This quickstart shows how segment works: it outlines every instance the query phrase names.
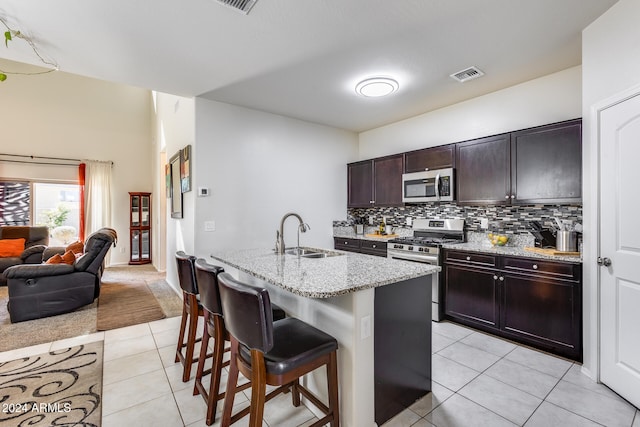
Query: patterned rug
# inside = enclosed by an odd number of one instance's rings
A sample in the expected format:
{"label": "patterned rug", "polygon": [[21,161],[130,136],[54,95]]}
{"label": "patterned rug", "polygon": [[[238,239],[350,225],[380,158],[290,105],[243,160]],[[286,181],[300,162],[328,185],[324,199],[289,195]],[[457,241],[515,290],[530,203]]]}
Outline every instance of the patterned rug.
{"label": "patterned rug", "polygon": [[68,426],[99,427],[101,422],[102,365],[103,359],[103,341],[29,357],[0,363],[0,427],[21,427]]}

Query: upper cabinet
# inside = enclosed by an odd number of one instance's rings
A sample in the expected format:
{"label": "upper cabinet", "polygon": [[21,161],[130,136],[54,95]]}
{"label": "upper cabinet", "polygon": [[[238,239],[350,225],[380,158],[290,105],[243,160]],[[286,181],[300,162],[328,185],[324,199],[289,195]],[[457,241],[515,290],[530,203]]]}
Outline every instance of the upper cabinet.
{"label": "upper cabinet", "polygon": [[390,156],[348,164],[348,207],[394,206],[402,206],[402,188],[403,154]]}
{"label": "upper cabinet", "polygon": [[454,167],[455,155],[455,144],[449,144],[449,145],[434,147],[408,152],[404,154],[405,169],[403,170],[407,173],[438,169],[449,168]]}
{"label": "upper cabinet", "polygon": [[457,144],[456,157],[456,171],[457,199],[458,203],[503,204],[510,201],[510,134],[504,134],[468,141]]}
{"label": "upper cabinet", "polygon": [[456,151],[457,192],[459,204],[540,204],[579,203],[581,199],[581,118],[570,121],[543,126],[505,134],[458,143]]}
{"label": "upper cabinet", "polygon": [[581,119],[519,131],[511,134],[511,195],[515,203],[526,204],[534,203],[539,204],[581,202],[582,183],[582,157],[581,142],[582,138]]}

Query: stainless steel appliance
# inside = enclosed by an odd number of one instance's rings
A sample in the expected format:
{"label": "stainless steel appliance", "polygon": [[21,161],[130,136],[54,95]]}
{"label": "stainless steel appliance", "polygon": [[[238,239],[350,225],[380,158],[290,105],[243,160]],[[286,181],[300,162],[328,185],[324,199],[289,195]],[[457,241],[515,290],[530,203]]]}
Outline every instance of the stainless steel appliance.
{"label": "stainless steel appliance", "polygon": [[[441,266],[441,245],[445,243],[464,243],[464,220],[460,219],[413,219],[413,237],[406,237],[390,240],[387,245],[387,257],[395,259],[426,263]],[[437,273],[432,275],[432,320],[437,321],[442,320],[444,307],[441,303],[440,275]]]}
{"label": "stainless steel appliance", "polygon": [[439,201],[454,201],[454,168],[445,168],[447,169],[430,170],[418,172],[408,173],[402,175],[403,195],[403,202],[408,203],[413,203]]}

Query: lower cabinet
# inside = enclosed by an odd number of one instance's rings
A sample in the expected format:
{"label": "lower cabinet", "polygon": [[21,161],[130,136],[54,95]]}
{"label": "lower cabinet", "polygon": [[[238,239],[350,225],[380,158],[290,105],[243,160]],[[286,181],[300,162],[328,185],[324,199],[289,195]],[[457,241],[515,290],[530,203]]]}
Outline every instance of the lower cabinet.
{"label": "lower cabinet", "polygon": [[387,255],[387,243],[384,241],[375,241],[359,239],[334,237],[334,248],[340,250],[366,254],[377,256],[386,257]]}
{"label": "lower cabinet", "polygon": [[581,361],[582,353],[581,269],[579,264],[516,257],[494,256],[495,268],[474,265],[474,256],[488,257],[468,252],[446,250],[444,260],[445,316],[458,322],[562,356]]}

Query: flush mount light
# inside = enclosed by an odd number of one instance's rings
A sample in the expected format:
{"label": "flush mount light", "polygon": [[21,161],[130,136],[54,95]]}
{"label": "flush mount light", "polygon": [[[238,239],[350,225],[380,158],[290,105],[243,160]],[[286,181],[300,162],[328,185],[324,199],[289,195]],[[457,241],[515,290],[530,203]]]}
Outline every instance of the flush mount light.
{"label": "flush mount light", "polygon": [[397,91],[399,87],[398,83],[396,80],[386,77],[376,77],[363,80],[356,85],[356,92],[361,95],[367,97],[380,97],[389,95]]}

